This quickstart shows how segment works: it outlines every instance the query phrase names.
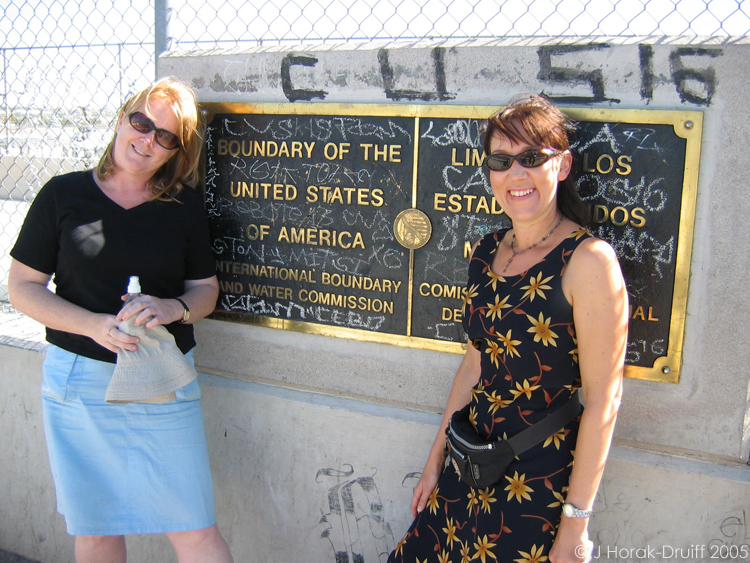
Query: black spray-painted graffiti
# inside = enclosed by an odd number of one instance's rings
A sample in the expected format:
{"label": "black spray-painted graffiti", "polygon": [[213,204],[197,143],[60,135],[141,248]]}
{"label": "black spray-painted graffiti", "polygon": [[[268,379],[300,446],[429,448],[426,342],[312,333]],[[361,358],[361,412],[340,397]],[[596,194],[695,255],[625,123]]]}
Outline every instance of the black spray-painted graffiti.
{"label": "black spray-painted graffiti", "polygon": [[[709,106],[715,93],[717,80],[715,70],[711,67],[697,68],[686,65],[686,57],[704,57],[715,58],[723,54],[722,49],[685,46],[672,49],[669,55],[669,77],[655,73],[653,64],[654,50],[653,45],[641,44],[639,48],[640,82],[640,97],[648,103],[653,99],[655,85],[672,83],[683,103]],[[619,103],[620,99],[606,96],[606,82],[601,68],[583,70],[578,64],[562,65],[559,58],[569,55],[609,49],[612,45],[605,43],[590,43],[581,45],[549,45],[539,47],[537,51],[539,63],[538,80],[549,83],[551,88],[567,85],[572,86],[588,85],[592,92],[592,96],[557,95],[553,92],[542,92],[553,100],[564,103]],[[446,67],[445,62],[446,48],[436,47],[431,50],[433,65],[435,90],[400,89],[396,87],[396,73],[390,61],[388,48],[377,51],[383,88],[387,98],[394,101],[442,101],[454,99],[456,94],[447,91]],[[311,55],[289,53],[282,59],[281,72],[282,90],[290,102],[324,99],[329,94],[324,90],[313,90],[294,87],[290,70],[292,66],[314,67],[319,60]]]}
{"label": "black spray-painted graffiti", "polygon": [[[698,105],[710,105],[716,88],[716,71],[711,67],[700,69],[686,67],[682,57],[699,56],[715,58],[722,55],[722,50],[717,48],[678,47],[670,52],[669,60],[672,80],[683,103],[692,103]],[[648,101],[653,100],[653,92],[657,77],[654,72],[653,66],[654,46],[641,44],[639,48],[639,52],[641,76],[641,98]],[[699,84],[698,90],[703,89],[704,95],[691,86],[691,81]]]}
{"label": "black spray-painted graffiti", "polygon": [[[711,99],[715,91],[716,79],[715,70],[711,67],[704,69],[687,68],[683,64],[683,56],[708,56],[714,58],[722,54],[721,49],[715,49],[688,47],[681,47],[672,51],[670,55],[670,67],[672,76],[682,101],[703,105],[710,105]],[[689,85],[691,80],[700,83],[705,89],[707,95],[701,96],[693,92]]]}
{"label": "black spray-painted graffiti", "polygon": [[620,100],[605,97],[605,85],[602,69],[582,70],[576,68],[560,67],[552,66],[552,56],[585,51],[608,49],[610,45],[602,43],[592,43],[587,45],[569,45],[547,46],[541,47],[537,52],[539,59],[540,70],[537,76],[539,80],[556,84],[579,84],[584,83],[590,85],[593,93],[592,97],[566,96],[556,96],[545,93],[550,98],[560,102],[569,103],[614,102],[619,102]]}
{"label": "black spray-painted graffiti", "polygon": [[390,525],[383,519],[383,507],[373,476],[354,477],[354,467],[345,463],[346,470],[327,468],[319,469],[314,480],[319,483],[325,478],[333,479],[336,483],[328,489],[328,512],[322,516],[320,523],[328,526],[320,536],[329,540],[333,549],[335,563],[371,563],[385,561],[395,544]]}
{"label": "black spray-painted graffiti", "polygon": [[[603,43],[592,43],[585,45],[557,45],[540,47],[538,51],[540,70],[537,76],[539,80],[559,84],[589,84],[593,93],[591,97],[547,95],[555,101],[569,103],[619,102],[620,100],[606,97],[605,92],[605,83],[601,69],[586,70],[570,67],[557,67],[552,64],[552,56],[607,49],[611,45]],[[714,58],[722,55],[722,50],[717,48],[677,47],[670,51],[669,57],[671,81],[674,85],[682,102],[709,106],[717,85],[715,70],[711,67],[701,69],[688,67],[684,64],[683,57],[707,57]],[[653,99],[654,88],[657,82],[664,83],[668,81],[656,75],[653,66],[654,51],[652,45],[640,44],[639,52],[640,76],[641,80],[640,97],[648,103]]]}
{"label": "black spray-painted graffiti", "polygon": [[316,57],[309,55],[295,55],[290,53],[286,55],[282,61],[281,68],[281,72],[282,88],[285,95],[290,102],[301,101],[299,100],[308,101],[315,99],[324,99],[328,92],[323,90],[319,90],[297,89],[293,87],[290,70],[291,66],[295,65],[309,67],[314,67],[318,61]]}
{"label": "black spray-painted graffiti", "polygon": [[396,101],[403,100],[409,100],[413,101],[418,100],[424,101],[439,100],[443,101],[455,98],[455,94],[447,92],[444,56],[444,49],[439,47],[432,50],[432,58],[434,62],[434,72],[436,87],[436,91],[426,91],[403,89],[394,89],[394,70],[390,64],[389,59],[389,53],[387,49],[381,49],[378,53],[378,59],[380,66],[385,92],[388,98]]}

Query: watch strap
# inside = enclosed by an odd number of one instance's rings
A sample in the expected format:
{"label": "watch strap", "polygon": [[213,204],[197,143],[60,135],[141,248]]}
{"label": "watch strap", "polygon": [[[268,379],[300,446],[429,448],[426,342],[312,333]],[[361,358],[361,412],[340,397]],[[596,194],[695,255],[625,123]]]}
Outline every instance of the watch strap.
{"label": "watch strap", "polygon": [[181,299],[179,298],[173,298],[176,300],[183,306],[183,313],[182,318],[178,321],[181,323],[186,323],[190,316],[190,310],[186,303]]}

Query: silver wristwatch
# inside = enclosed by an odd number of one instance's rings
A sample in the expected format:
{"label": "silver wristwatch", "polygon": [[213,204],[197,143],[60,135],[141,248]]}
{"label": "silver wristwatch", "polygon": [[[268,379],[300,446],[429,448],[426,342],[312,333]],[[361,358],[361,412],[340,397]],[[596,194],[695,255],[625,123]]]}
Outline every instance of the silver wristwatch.
{"label": "silver wristwatch", "polygon": [[593,510],[582,510],[577,508],[573,505],[569,503],[564,503],[562,507],[562,511],[564,515],[568,518],[582,518],[591,516],[593,514]]}

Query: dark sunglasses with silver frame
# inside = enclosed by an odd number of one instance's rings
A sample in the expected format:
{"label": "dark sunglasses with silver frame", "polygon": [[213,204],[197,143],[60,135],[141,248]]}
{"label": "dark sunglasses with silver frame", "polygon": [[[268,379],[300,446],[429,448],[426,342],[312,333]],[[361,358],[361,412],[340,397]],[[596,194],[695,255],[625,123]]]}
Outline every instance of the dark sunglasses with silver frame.
{"label": "dark sunglasses with silver frame", "polygon": [[487,156],[483,164],[493,171],[506,171],[510,168],[514,160],[518,162],[523,168],[536,168],[546,163],[549,159],[562,154],[562,152],[544,148],[546,149],[535,149],[526,151],[518,155],[492,154]]}
{"label": "dark sunglasses with silver frame", "polygon": [[160,146],[168,150],[175,150],[180,148],[179,138],[173,133],[165,129],[157,128],[153,121],[141,112],[134,112],[129,115],[129,122],[134,129],[141,133],[148,133],[155,130],[155,140]]}

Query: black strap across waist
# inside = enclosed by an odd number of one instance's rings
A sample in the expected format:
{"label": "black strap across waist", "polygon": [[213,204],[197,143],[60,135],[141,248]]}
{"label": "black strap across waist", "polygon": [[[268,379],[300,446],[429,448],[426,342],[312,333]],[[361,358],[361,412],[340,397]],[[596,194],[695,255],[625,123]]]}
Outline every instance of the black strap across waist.
{"label": "black strap across waist", "polygon": [[511,437],[507,441],[514,451],[515,455],[519,455],[552,435],[570,422],[579,414],[581,407],[577,391],[565,404],[559,407],[539,421],[528,428]]}

